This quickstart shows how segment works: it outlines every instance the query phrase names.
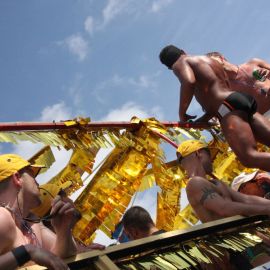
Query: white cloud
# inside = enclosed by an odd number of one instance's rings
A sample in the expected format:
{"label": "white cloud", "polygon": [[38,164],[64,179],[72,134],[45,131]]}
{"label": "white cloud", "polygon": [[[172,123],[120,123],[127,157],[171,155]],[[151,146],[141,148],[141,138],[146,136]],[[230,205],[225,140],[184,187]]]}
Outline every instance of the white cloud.
{"label": "white cloud", "polygon": [[66,106],[64,102],[60,102],[51,106],[48,106],[43,109],[41,113],[41,118],[40,116],[39,121],[45,122],[52,121],[58,121],[71,119],[71,114],[70,109]]}
{"label": "white cloud", "polygon": [[88,42],[83,38],[81,34],[74,34],[68,37],[63,41],[58,42],[57,44],[60,45],[67,47],[70,52],[76,56],[77,56],[79,61],[81,61],[85,60],[88,54],[89,49]]}
{"label": "white cloud", "polygon": [[105,7],[102,12],[103,16],[103,24],[105,25],[109,23],[112,20],[118,15],[122,13],[122,12],[127,6],[130,1],[116,0],[108,0],[108,2],[106,6]]}
{"label": "white cloud", "polygon": [[92,16],[88,16],[85,21],[84,24],[85,31],[90,34],[93,34],[94,30],[94,20]]}
{"label": "white cloud", "polygon": [[157,1],[153,1],[153,3],[152,3],[150,11],[154,13],[158,12],[163,8],[164,8],[170,4],[173,0],[155,0]]}
{"label": "white cloud", "polygon": [[144,111],[142,107],[132,102],[129,102],[125,104],[120,108],[115,109],[110,111],[102,120],[103,121],[130,121],[130,119],[134,116],[136,116],[140,118],[145,118],[149,117],[149,114],[145,111]]}
{"label": "white cloud", "polygon": [[147,110],[142,107],[142,106],[138,105],[133,102],[128,102],[121,107],[110,111],[106,116],[101,119],[101,121],[130,121],[130,120],[133,116],[137,116],[139,118],[145,118],[154,117],[158,119],[164,118],[163,117],[163,113],[161,108],[157,106],[154,107]]}

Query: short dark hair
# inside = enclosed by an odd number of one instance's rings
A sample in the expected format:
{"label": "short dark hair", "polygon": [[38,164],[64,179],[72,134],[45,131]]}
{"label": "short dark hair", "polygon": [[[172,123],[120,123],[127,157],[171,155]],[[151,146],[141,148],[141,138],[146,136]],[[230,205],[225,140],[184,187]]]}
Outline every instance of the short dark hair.
{"label": "short dark hair", "polygon": [[160,60],[162,64],[166,65],[169,69],[171,69],[173,65],[178,59],[182,54],[185,54],[183,50],[180,49],[173,45],[169,45],[165,47],[161,50],[161,51],[159,55]]}
{"label": "short dark hair", "polygon": [[139,206],[133,206],[127,210],[122,219],[122,222],[125,229],[132,228],[130,227],[138,229],[142,231],[149,231],[150,228],[155,225],[149,213],[143,208]]}

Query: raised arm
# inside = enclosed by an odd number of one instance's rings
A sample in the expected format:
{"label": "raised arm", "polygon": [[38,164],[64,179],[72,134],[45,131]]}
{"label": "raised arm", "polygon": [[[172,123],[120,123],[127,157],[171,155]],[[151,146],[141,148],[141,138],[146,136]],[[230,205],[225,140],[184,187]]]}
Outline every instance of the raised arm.
{"label": "raised arm", "polygon": [[194,94],[194,90],[196,81],[195,76],[192,69],[188,63],[186,59],[184,59],[174,67],[174,72],[175,74],[178,78],[181,84],[180,91],[179,111],[179,115],[180,121],[184,121],[184,122],[190,119],[186,113],[191,102]]}
{"label": "raised arm", "polygon": [[62,198],[58,195],[53,201],[51,213],[54,216],[52,220],[52,224],[55,230],[55,234],[51,231],[43,226],[42,231],[42,238],[46,243],[46,247],[52,252],[62,258],[66,258],[75,255],[77,251],[77,246],[73,238],[72,234],[72,230],[74,226],[78,220],[78,213],[73,204],[71,200],[67,198]]}

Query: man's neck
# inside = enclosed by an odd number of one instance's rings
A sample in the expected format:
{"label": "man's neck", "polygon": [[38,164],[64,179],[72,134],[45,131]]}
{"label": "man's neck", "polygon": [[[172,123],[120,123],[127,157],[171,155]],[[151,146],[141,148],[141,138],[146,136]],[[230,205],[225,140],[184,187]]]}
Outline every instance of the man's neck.
{"label": "man's neck", "polygon": [[206,173],[204,169],[202,168],[204,167],[196,167],[187,175],[191,178],[192,177],[199,176],[205,178],[206,178]]}
{"label": "man's neck", "polygon": [[25,208],[23,203],[21,201],[19,194],[1,193],[0,198],[0,206],[6,207],[6,208],[11,210],[17,217],[22,217],[20,218],[26,217],[29,213],[30,212],[26,212],[24,208]]}

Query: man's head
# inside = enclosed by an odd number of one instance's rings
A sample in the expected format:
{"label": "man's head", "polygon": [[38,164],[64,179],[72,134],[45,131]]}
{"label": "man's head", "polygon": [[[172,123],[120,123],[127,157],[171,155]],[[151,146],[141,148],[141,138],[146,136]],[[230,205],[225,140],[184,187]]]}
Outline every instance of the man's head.
{"label": "man's head", "polygon": [[33,196],[33,200],[36,201],[33,206],[37,206],[40,202],[40,200],[34,197],[39,197],[39,193],[38,186],[35,180],[36,175],[39,173],[40,169],[45,166],[39,165],[33,165],[28,161],[17,155],[13,154],[5,154],[0,156],[0,191],[4,191],[10,187],[10,183],[14,187],[12,191],[18,193],[21,189],[22,191],[21,197],[22,196],[26,197],[30,195],[29,199],[32,199],[31,193]]}
{"label": "man's head", "polygon": [[224,55],[218,52],[210,52],[205,55],[217,61],[222,64],[224,64],[224,61],[228,61],[227,60],[224,56]]}
{"label": "man's head", "polygon": [[203,170],[207,174],[211,174],[212,172],[212,164],[211,159],[210,152],[206,143],[198,140],[187,140],[180,144],[177,150],[177,156],[180,163],[186,171],[189,177],[191,177],[196,170]]}
{"label": "man's head", "polygon": [[150,231],[155,225],[149,213],[143,208],[139,206],[134,206],[127,210],[122,219],[122,221],[125,232],[129,238],[129,239],[134,240],[149,236],[151,235]]}
{"label": "man's head", "polygon": [[169,69],[172,69],[173,64],[176,62],[181,55],[185,54],[186,53],[182,50],[178,48],[173,45],[169,45],[165,47],[161,50],[161,51],[159,55],[160,60],[162,64],[166,65]]}

